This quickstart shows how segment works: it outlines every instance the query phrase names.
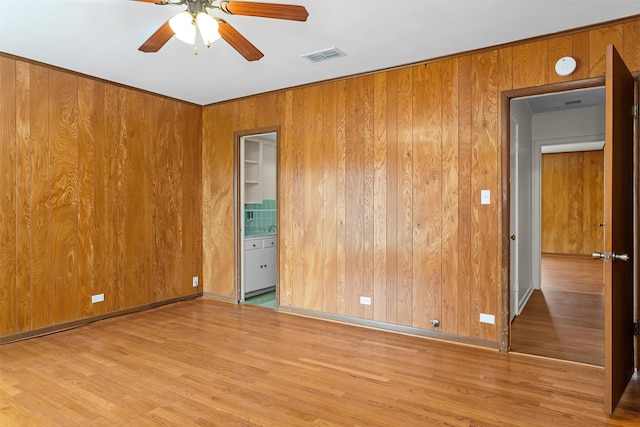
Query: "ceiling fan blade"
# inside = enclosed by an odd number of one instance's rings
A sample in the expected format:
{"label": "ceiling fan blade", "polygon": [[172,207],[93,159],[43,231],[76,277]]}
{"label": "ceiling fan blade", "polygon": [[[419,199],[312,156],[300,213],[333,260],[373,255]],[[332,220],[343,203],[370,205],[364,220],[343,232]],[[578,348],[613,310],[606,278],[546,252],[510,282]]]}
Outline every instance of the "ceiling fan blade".
{"label": "ceiling fan blade", "polygon": [[171,28],[168,21],[167,21],[155,31],[138,49],[139,50],[146,53],[155,52],[159,51],[168,41],[175,33]]}
{"label": "ceiling fan blade", "polygon": [[248,40],[243,36],[233,27],[228,23],[221,19],[217,19],[219,25],[218,28],[218,32],[222,38],[243,56],[246,60],[251,61],[259,60],[265,55],[259,50]]}
{"label": "ceiling fan blade", "polygon": [[154,3],[160,5],[164,5],[169,4],[168,0],[130,0],[133,1],[143,2]]}
{"label": "ceiling fan blade", "polygon": [[270,18],[300,21],[306,21],[308,14],[306,7],[295,5],[253,2],[235,1],[222,1],[219,6],[222,11],[228,14]]}

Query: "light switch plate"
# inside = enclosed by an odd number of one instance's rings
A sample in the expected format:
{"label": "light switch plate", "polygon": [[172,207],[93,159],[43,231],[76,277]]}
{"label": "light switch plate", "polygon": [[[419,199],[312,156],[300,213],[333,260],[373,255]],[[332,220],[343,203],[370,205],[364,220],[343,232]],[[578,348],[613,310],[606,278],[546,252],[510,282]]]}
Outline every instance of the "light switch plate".
{"label": "light switch plate", "polygon": [[484,205],[489,205],[490,203],[490,190],[481,190],[481,204]]}

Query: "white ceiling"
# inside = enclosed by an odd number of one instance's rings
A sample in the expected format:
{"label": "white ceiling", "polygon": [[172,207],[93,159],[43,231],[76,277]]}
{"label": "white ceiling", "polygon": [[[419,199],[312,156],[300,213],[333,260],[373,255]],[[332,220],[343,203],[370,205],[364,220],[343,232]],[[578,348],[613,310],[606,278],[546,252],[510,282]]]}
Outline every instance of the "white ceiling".
{"label": "white ceiling", "polygon": [[550,94],[538,95],[515,99],[511,102],[516,102],[521,100],[527,104],[530,112],[534,114],[590,107],[601,106],[605,106],[605,88],[602,86],[593,88],[572,90]]}
{"label": "white ceiling", "polygon": [[[186,8],[125,0],[0,0],[0,52],[18,56],[170,97],[203,105],[299,85],[417,62],[433,58],[640,14],[640,1],[622,0],[286,0],[267,0],[273,3],[303,4],[310,14],[306,23],[250,17],[221,15],[265,54],[260,61],[248,62],[223,40],[217,40],[210,49],[202,48],[196,57],[192,48],[173,37],[158,53],[142,53],[136,49],[167,19]],[[348,56],[316,63],[302,59],[301,55],[336,46]]]}

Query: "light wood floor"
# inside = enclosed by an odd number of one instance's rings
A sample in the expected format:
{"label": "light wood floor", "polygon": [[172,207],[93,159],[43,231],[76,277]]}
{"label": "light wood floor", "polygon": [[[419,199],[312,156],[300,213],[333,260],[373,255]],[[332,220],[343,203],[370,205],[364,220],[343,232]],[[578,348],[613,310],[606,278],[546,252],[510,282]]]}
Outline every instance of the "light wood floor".
{"label": "light wood floor", "polygon": [[511,351],[604,366],[604,297],[603,292],[604,282],[602,261],[596,260],[586,257],[576,257],[556,255],[542,255],[542,278],[541,289],[534,292],[520,316],[516,317],[512,323],[511,334]]}
{"label": "light wood floor", "polygon": [[607,417],[602,408],[603,370],[597,367],[543,359],[295,316],[256,306],[228,304],[202,298],[103,321],[66,332],[0,346],[0,426],[143,426],[147,425],[216,426],[555,426],[639,425],[640,421],[640,383],[635,376],[613,418]]}

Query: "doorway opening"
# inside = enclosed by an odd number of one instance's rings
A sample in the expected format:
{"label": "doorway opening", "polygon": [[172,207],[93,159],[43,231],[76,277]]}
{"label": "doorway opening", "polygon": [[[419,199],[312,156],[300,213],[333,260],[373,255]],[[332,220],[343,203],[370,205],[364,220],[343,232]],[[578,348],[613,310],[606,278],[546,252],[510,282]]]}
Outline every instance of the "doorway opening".
{"label": "doorway opening", "polygon": [[236,269],[237,273],[237,302],[276,309],[278,297],[277,288],[278,279],[277,256],[278,217],[277,212],[277,156],[278,132],[277,128],[252,132],[237,136],[238,174],[236,217],[236,233],[238,245]]}
{"label": "doorway opening", "polygon": [[594,87],[510,99],[510,305],[510,351],[604,366],[604,279],[602,262],[591,259],[591,252],[603,250],[604,241],[603,224],[604,187],[603,182],[604,156],[605,94],[604,87]]}

